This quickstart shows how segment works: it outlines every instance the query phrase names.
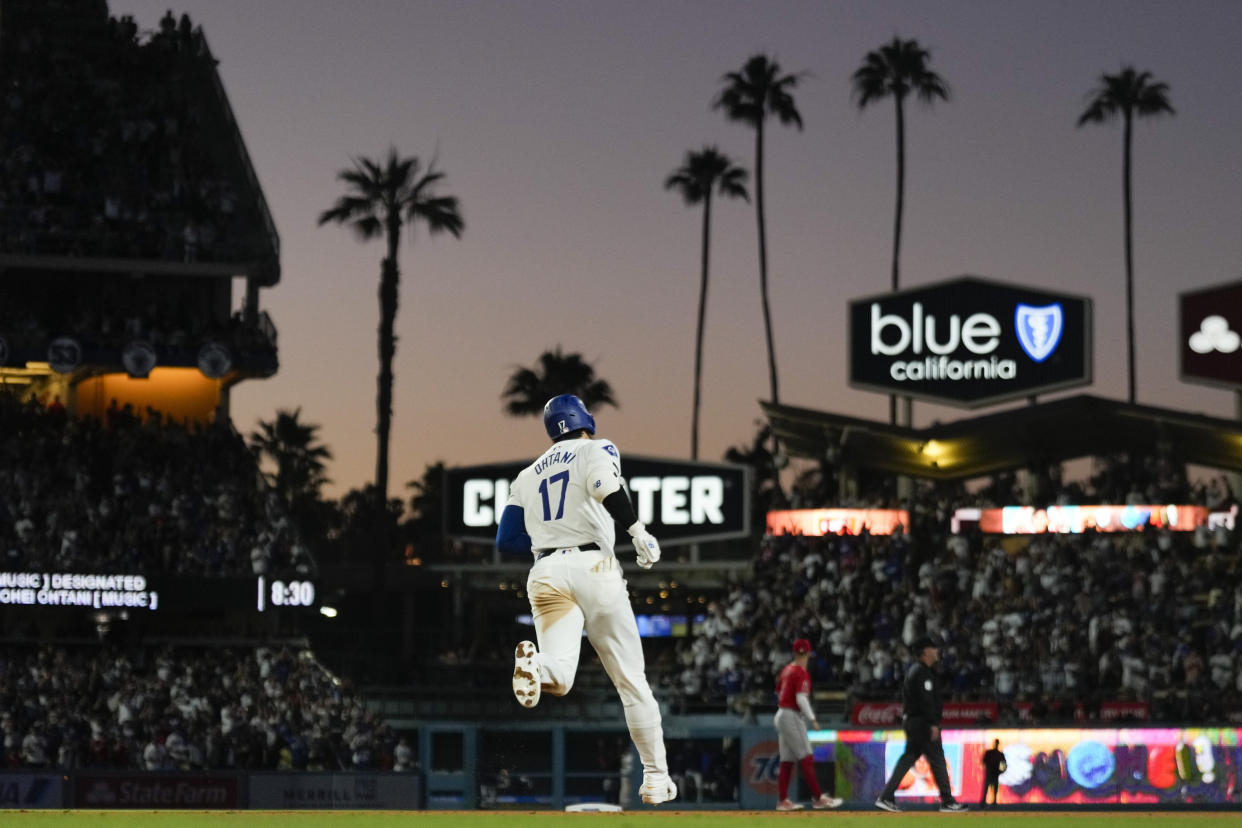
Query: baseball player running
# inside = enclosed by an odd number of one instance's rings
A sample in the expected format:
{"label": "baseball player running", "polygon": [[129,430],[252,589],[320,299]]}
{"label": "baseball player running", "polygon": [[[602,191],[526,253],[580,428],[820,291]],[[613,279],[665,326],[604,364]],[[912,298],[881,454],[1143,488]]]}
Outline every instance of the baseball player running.
{"label": "baseball player running", "polygon": [[543,692],[562,697],[570,691],[577,670],[583,629],[622,699],[628,729],[643,764],[644,778],[638,794],[644,803],[654,805],[675,799],[678,790],[669,777],[660,711],[645,676],[644,655],[626,585],[614,552],[614,521],[625,528],[634,541],[638,565],[647,570],[661,558],[659,544],[638,519],[621,479],[619,452],[610,440],[594,439],[595,421],[578,397],[564,393],[546,402],[543,422],[553,444],[514,480],[497,532],[497,545],[504,552],[529,551],[535,559],[526,584],[539,646],[524,640],[516,646],[512,689],[519,703],[528,708],[537,705]]}
{"label": "baseball player running", "polygon": [[812,652],[811,644],[807,639],[801,638],[793,642],[794,659],[782,669],[778,679],[778,708],[774,721],[778,736],[779,758],[777,811],[802,811],[803,806],[790,800],[788,794],[795,762],[800,765],[802,775],[813,797],[812,807],[816,809],[840,808],[844,801],[821,792],[814,770],[812,753],[807,728],[808,723],[818,730],[818,722],[810,702],[811,679],[806,667]]}

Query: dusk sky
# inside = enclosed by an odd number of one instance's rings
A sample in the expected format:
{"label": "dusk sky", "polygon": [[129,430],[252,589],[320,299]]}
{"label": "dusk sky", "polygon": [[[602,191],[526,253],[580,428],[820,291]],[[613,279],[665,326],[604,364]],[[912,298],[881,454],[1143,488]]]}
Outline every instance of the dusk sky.
{"label": "dusk sky", "polygon": [[[723,75],[760,51],[775,57],[786,71],[808,73],[794,93],[806,128],[769,130],[766,177],[771,298],[782,402],[887,421],[887,397],[847,387],[845,303],[888,289],[895,185],[894,115],[891,100],[857,111],[848,80],[867,52],[895,36],[918,39],[953,90],[948,103],[908,106],[903,287],[969,274],[1084,294],[1095,300],[1095,383],[1070,392],[1125,398],[1121,124],[1074,127],[1100,75],[1131,64],[1167,83],[1177,114],[1138,122],[1134,146],[1138,402],[1232,417],[1232,393],[1177,380],[1176,294],[1242,278],[1242,2],[968,1],[959,2],[495,1],[194,0],[171,7],[203,26],[282,238],[282,282],[261,295],[279,330],[280,370],[271,380],[245,382],[233,391],[233,421],[246,434],[281,408],[299,407],[332,451],[330,496],[370,481],[374,472],[377,291],[382,242],[360,243],[344,227],[316,227],[316,218],[342,191],[334,175],[357,154],[379,157],[390,144],[447,172],[442,194],[458,195],[467,227],[461,240],[419,232],[403,239],[390,494],[406,497],[405,484],[438,459],[456,465],[534,457],[547,443],[539,421],[505,417],[499,396],[509,374],[554,346],[582,354],[613,387],[621,408],[596,411],[599,429],[626,453],[688,457],[702,212],[661,187],[688,151],[712,143],[748,169],[753,166],[753,133],[709,108]],[[701,458],[711,460],[752,439],[768,389],[753,207],[717,201],[705,347]],[[144,31],[155,28],[169,0],[110,0],[113,15],[132,14]],[[916,426],[973,413],[915,403]]]}

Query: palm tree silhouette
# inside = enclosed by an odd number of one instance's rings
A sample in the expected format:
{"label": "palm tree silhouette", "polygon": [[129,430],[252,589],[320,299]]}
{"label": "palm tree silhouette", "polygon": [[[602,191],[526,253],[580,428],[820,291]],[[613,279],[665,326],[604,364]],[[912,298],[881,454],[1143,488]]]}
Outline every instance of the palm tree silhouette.
{"label": "palm tree silhouette", "polygon": [[577,395],[589,410],[604,405],[619,407],[609,382],[596,377],[594,368],[577,353],[563,354],[559,344],[554,350],[541,353],[536,368],[517,367],[510,376],[501,395],[504,411],[511,416],[528,416],[541,415],[545,404],[552,397],[567,393]]}
{"label": "palm tree silhouette", "polygon": [[318,501],[322,486],[330,481],[326,474],[326,461],[333,459],[330,450],[318,443],[320,425],[304,423],[300,420],[301,407],[291,410],[279,409],[273,421],[260,421],[258,430],[249,434],[249,448],[261,459],[266,458],[275,465],[275,472],[264,474],[270,485],[288,504],[307,498]]}
{"label": "palm tree silhouette", "polygon": [[1123,157],[1124,227],[1127,331],[1128,400],[1132,405],[1136,399],[1135,348],[1133,288],[1131,160],[1133,118],[1137,117],[1154,116],[1163,113],[1176,114],[1168,99],[1169,86],[1164,82],[1154,82],[1150,71],[1137,72],[1132,66],[1126,66],[1116,75],[1102,74],[1097,88],[1088,93],[1089,105],[1076,122],[1079,127],[1089,123],[1104,123],[1120,115],[1123,120]]}
{"label": "palm tree silhouette", "polygon": [[[851,76],[854,98],[859,108],[864,109],[871,104],[890,96],[894,99],[896,107],[896,136],[897,170],[896,200],[891,275],[891,287],[895,293],[899,288],[900,254],[904,206],[905,146],[904,101],[912,91],[929,106],[937,98],[947,100],[950,95],[948,85],[939,75],[926,67],[931,54],[914,40],[903,40],[895,36],[892,41],[866,54],[861,65]],[[890,422],[897,423],[896,396],[890,395]]]}
{"label": "palm tree silhouette", "polygon": [[768,355],[772,403],[779,403],[778,377],[769,303],[764,197],[764,127],[768,114],[774,115],[783,125],[793,124],[801,131],[803,122],[791,93],[801,78],[801,74],[782,75],[780,64],[760,53],[749,58],[740,71],[725,74],[721,80],[725,85],[712,104],[712,108],[723,110],[728,119],[746,124],[754,128],[756,137],[754,171],[759,250],[761,296]]}
{"label": "palm tree silhouette", "polygon": [[403,224],[408,222],[412,229],[418,221],[424,223],[431,235],[446,231],[459,238],[465,226],[455,196],[437,196],[434,191],[445,175],[435,170],[433,161],[424,172],[418,157],[400,157],[394,147],[390,147],[386,159],[381,163],[365,157],[353,158],[353,167],[339,172],[336,178],[346,184],[346,193],[338,198],[333,207],[319,214],[318,224],[333,223],[351,225],[360,240],[367,241],[383,234],[388,251],[382,263],[379,294],[380,316],[378,343],[380,367],[377,383],[377,450],[375,494],[381,504],[387,500],[389,439],[392,410],[392,364],[396,346],[394,328],[399,296],[398,252]]}
{"label": "palm tree silhouette", "polygon": [[709,275],[710,223],[713,189],[725,198],[739,198],[749,201],[745,183],[748,174],[746,170],[733,164],[728,156],[721,154],[715,146],[705,146],[701,151],[689,151],[682,165],[665,179],[664,188],[678,190],[687,205],[704,204],[702,229],[701,276],[696,335],[691,445],[691,459],[698,459],[700,400],[703,335]]}

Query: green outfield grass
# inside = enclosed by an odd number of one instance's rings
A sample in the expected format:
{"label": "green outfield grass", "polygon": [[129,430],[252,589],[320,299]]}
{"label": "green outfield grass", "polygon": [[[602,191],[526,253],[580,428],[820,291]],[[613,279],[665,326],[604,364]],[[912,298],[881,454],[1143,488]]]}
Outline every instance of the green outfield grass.
{"label": "green outfield grass", "polygon": [[290,828],[525,828],[571,822],[590,822],[605,828],[702,828],[739,819],[739,828],[758,824],[768,828],[792,821],[810,828],[806,821],[823,821],[834,828],[905,828],[932,825],[948,828],[948,824],[965,820],[981,828],[1029,828],[1049,824],[1068,824],[1076,828],[1204,828],[1242,825],[1239,812],[1048,812],[940,814],[935,812],[880,813],[876,812],[804,812],[778,813],[770,811],[656,812],[609,814],[570,814],[555,812],[475,812],[239,811],[183,812],[165,811],[0,811],[0,824],[7,828],[30,826],[98,826],[102,828],[193,828],[213,826],[286,826]]}

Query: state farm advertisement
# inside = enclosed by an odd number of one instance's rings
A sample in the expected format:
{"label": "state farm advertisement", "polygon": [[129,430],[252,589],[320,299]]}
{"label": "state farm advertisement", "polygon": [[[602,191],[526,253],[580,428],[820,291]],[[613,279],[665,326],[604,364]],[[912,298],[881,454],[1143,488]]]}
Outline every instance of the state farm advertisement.
{"label": "state farm advertisement", "polygon": [[73,775],[73,806],[97,809],[125,809],[142,808],[175,809],[179,808],[200,809],[235,808],[239,806],[239,776],[230,774],[126,773],[81,773]]}

